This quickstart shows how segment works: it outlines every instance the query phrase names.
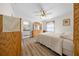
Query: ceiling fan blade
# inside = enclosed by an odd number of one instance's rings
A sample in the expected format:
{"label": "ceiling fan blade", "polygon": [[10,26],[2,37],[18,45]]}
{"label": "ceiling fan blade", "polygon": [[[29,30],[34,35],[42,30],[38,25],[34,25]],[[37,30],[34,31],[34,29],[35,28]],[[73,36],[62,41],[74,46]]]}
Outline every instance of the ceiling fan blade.
{"label": "ceiling fan blade", "polygon": [[35,14],[37,15],[33,15],[36,16],[42,16],[38,14]]}
{"label": "ceiling fan blade", "polygon": [[46,10],[46,11],[50,11],[54,9],[55,8],[51,7],[47,9]]}
{"label": "ceiling fan blade", "polygon": [[50,13],[46,13],[47,15],[51,15],[52,13],[51,11]]}
{"label": "ceiling fan blade", "polygon": [[42,11],[38,10],[35,10],[34,13],[40,13]]}

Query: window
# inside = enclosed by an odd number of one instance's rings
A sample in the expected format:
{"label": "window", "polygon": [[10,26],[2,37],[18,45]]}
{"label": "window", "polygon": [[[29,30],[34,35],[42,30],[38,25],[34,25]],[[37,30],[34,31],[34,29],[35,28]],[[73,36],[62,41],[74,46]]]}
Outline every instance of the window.
{"label": "window", "polygon": [[47,23],[47,31],[50,32],[54,32],[55,27],[54,26],[54,22],[51,22]]}

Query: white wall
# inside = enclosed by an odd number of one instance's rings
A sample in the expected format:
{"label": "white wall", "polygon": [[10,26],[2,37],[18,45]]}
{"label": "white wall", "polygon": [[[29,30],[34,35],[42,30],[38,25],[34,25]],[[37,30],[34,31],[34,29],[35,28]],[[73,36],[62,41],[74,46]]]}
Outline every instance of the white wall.
{"label": "white wall", "polygon": [[[57,17],[52,19],[53,20],[55,20],[55,32],[60,33],[69,33],[73,32],[73,13],[71,12],[72,13],[68,13]],[[63,24],[63,20],[67,18],[70,18],[70,26],[64,26]]]}
{"label": "white wall", "polygon": [[0,3],[0,14],[2,15],[13,16],[14,14],[13,10],[11,6],[11,4],[7,3]]}

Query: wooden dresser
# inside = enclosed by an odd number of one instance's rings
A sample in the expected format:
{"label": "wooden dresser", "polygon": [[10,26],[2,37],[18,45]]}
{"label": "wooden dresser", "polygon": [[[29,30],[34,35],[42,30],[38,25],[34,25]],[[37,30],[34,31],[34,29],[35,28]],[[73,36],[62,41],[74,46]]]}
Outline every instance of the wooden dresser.
{"label": "wooden dresser", "polygon": [[33,30],[32,33],[32,37],[36,37],[37,36],[44,31],[40,30]]}
{"label": "wooden dresser", "polygon": [[33,25],[32,37],[36,37],[37,36],[41,33],[43,32],[42,27],[42,23],[38,22],[34,22]]}

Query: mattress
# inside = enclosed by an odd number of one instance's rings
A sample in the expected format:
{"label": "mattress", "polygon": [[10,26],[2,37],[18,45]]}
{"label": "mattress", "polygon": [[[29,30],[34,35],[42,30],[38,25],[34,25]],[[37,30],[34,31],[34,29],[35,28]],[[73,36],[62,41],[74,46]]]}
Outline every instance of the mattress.
{"label": "mattress", "polygon": [[61,37],[65,39],[72,40],[73,40],[73,34],[62,34]]}

